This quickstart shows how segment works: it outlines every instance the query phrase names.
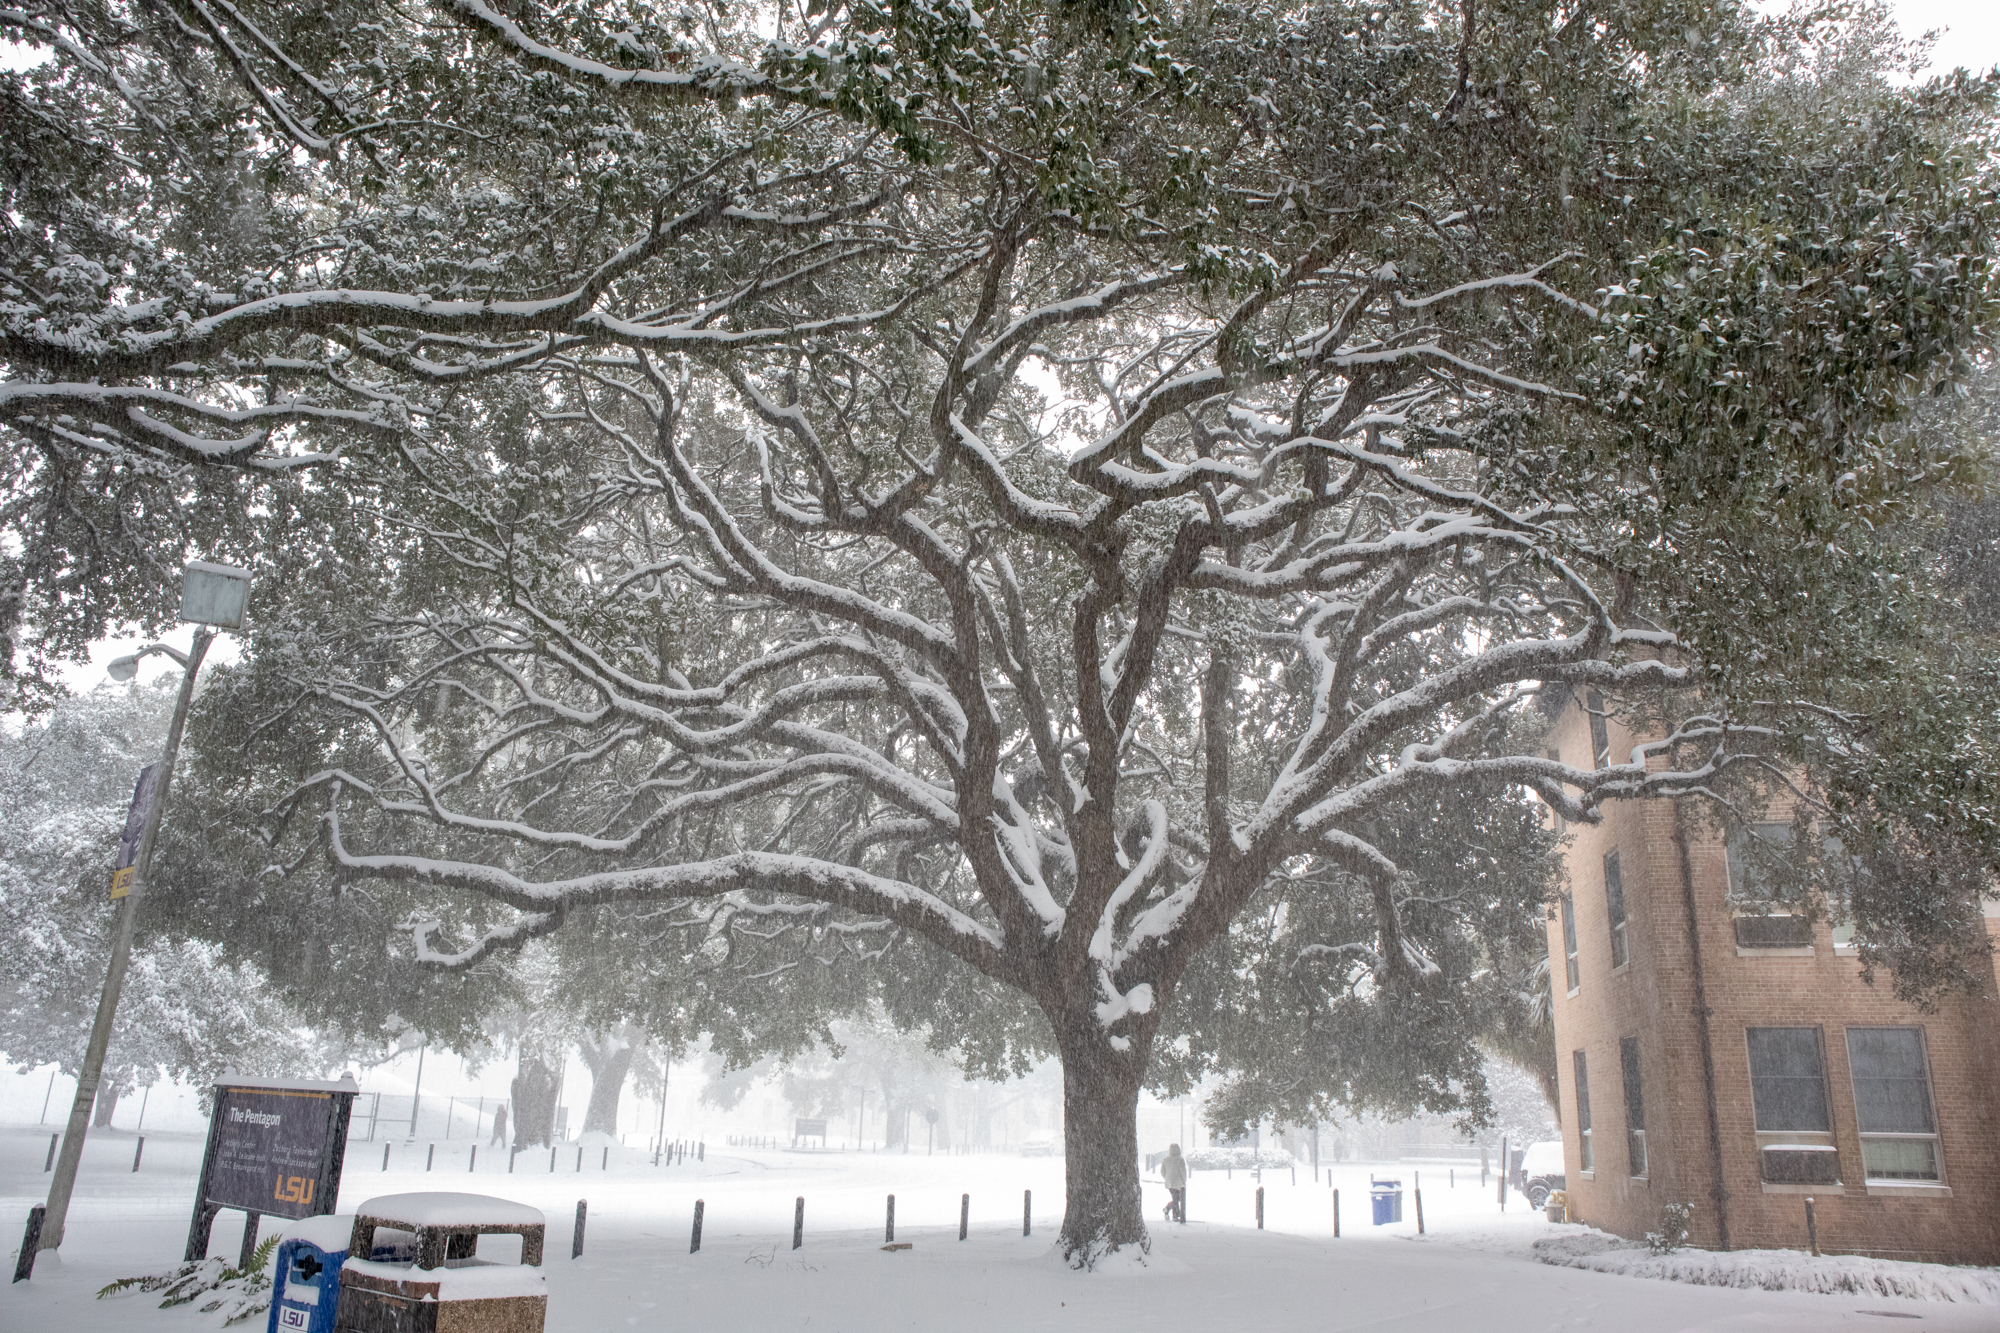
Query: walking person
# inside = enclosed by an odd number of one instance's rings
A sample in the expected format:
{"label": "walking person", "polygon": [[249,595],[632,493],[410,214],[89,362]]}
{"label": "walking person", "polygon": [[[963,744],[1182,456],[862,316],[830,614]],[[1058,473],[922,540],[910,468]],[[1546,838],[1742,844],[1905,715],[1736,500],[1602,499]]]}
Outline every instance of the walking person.
{"label": "walking person", "polygon": [[1186,1224],[1186,1206],[1187,1166],[1179,1144],[1175,1143],[1170,1146],[1161,1166],[1161,1175],[1170,1195],[1164,1214],[1167,1219]]}
{"label": "walking person", "polygon": [[503,1101],[496,1110],[493,1123],[492,1144],[505,1146],[507,1139],[508,1115],[507,1104]]}

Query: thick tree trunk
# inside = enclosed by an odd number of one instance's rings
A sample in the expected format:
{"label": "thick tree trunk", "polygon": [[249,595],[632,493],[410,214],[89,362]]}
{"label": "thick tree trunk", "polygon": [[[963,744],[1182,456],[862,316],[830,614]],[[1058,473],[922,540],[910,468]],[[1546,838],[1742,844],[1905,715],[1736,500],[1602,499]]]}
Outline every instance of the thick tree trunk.
{"label": "thick tree trunk", "polygon": [[545,1053],[524,1044],[520,1052],[518,1072],[510,1087],[513,1110],[514,1148],[518,1150],[551,1144],[553,1136],[558,1088],[556,1069]]}
{"label": "thick tree trunk", "polygon": [[1115,1052],[1093,1014],[1086,1011],[1058,1024],[1058,1043],[1063,1067],[1066,1210],[1058,1243],[1065,1258],[1073,1267],[1088,1268],[1115,1250],[1132,1246],[1144,1254],[1151,1246],[1143,1215],[1136,1130],[1136,1109],[1142,1064],[1132,1052]]}
{"label": "thick tree trunk", "polygon": [[618,1109],[623,1087],[636,1054],[636,1047],[630,1044],[619,1045],[607,1043],[595,1050],[587,1043],[583,1048],[584,1058],[592,1073],[592,1085],[583,1126],[583,1133],[598,1132],[616,1137]]}
{"label": "thick tree trunk", "polygon": [[92,1128],[105,1128],[110,1126],[119,1097],[119,1091],[115,1080],[107,1080],[100,1088],[96,1099],[92,1124]]}

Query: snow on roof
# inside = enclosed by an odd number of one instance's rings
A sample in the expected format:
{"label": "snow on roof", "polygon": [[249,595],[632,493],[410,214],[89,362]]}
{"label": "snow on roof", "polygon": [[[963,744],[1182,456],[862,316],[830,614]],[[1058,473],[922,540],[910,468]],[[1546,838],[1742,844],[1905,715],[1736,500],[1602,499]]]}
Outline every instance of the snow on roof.
{"label": "snow on roof", "polygon": [[417,1227],[546,1225],[545,1215],[539,1210],[507,1199],[460,1192],[414,1192],[374,1197],[361,1204],[357,1210],[358,1215]]}
{"label": "snow on roof", "polygon": [[359,1092],[358,1086],[350,1072],[337,1081],[264,1079],[238,1076],[226,1071],[222,1076],[211,1081],[215,1087],[276,1090],[346,1092]]}

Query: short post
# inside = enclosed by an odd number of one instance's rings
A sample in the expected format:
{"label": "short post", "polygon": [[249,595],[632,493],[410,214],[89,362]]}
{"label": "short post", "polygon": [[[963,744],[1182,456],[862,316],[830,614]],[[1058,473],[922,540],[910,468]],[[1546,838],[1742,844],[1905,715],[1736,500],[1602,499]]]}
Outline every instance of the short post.
{"label": "short post", "polygon": [[145,1140],[144,1136],[140,1136],[137,1140],[132,1168],[132,1172],[136,1174],[139,1170],[142,1159]]}
{"label": "short post", "polygon": [[45,1162],[44,1173],[52,1171],[59,1144],[60,1135],[52,1134],[49,1151]]}
{"label": "short post", "polygon": [[1510,1163],[1507,1137],[1503,1135],[1501,1142],[1498,1178],[1498,1200],[1501,1210],[1505,1210]]}
{"label": "short post", "polygon": [[1818,1258],[1821,1254],[1817,1232],[1815,1208],[1815,1199],[1808,1195],[1805,1199],[1805,1212],[1809,1241],[1810,1254]]}
{"label": "short post", "polygon": [[1291,1179],[1290,1183],[1294,1186],[1296,1186],[1296,1168],[1295,1164],[1290,1169],[1290,1173]]}
{"label": "short post", "polygon": [[608,1145],[604,1145],[600,1168],[602,1170],[608,1170]]}
{"label": "short post", "polygon": [[580,1143],[577,1150],[577,1158],[575,1171],[580,1173],[584,1154],[584,1148]]}
{"label": "short post", "polygon": [[579,1199],[576,1206],[572,1247],[572,1259],[580,1257],[583,1252],[584,1246],[587,1212],[587,1200]]}
{"label": "short post", "polygon": [[704,1206],[704,1201],[699,1199],[695,1203],[691,1238],[690,1253],[698,1252],[701,1247]]}
{"label": "short post", "polygon": [[895,1196],[892,1192],[887,1198],[885,1229],[885,1243],[893,1243],[895,1239]]}
{"label": "short post", "polygon": [[1448,1188],[1455,1189],[1455,1167],[1448,1170]]}
{"label": "short post", "polygon": [[1031,1190],[1024,1190],[1023,1217],[1023,1233],[1024,1237],[1031,1235]]}
{"label": "short post", "polygon": [[558,1150],[552,1146],[551,1151],[550,1165],[549,1169],[550,1173],[554,1173],[556,1169]]}
{"label": "short post", "polygon": [[1488,1150],[1483,1145],[1480,1150],[1481,1171],[1480,1175],[1481,1187],[1484,1188],[1488,1183]]}
{"label": "short post", "polygon": [[1340,1238],[1339,1189],[1335,1188],[1332,1192],[1333,1232],[1334,1238]]}
{"label": "short post", "polygon": [[256,1247],[261,1220],[261,1213],[252,1211],[245,1214],[245,1224],[236,1267],[238,1271],[247,1271],[252,1261]]}
{"label": "short post", "polygon": [[1255,1199],[1255,1206],[1256,1226],[1258,1230],[1264,1229],[1264,1189],[1261,1185],[1256,1188]]}
{"label": "short post", "polygon": [[705,1141],[698,1144],[697,1151],[697,1158],[698,1162],[705,1161]]}
{"label": "short post", "polygon": [[802,1247],[803,1237],[803,1225],[805,1209],[805,1201],[803,1196],[798,1196],[795,1203],[792,1249],[796,1250]]}
{"label": "short post", "polygon": [[1422,1200],[1421,1188],[1413,1189],[1418,1229],[1420,1235],[1425,1234],[1425,1225]]}
{"label": "short post", "polygon": [[468,1158],[468,1173],[472,1173],[476,1168],[476,1157],[478,1145],[475,1142],[470,1146]]}
{"label": "short post", "polygon": [[969,1221],[969,1193],[964,1193],[961,1198],[961,1211],[959,1231],[959,1241],[967,1240]]}
{"label": "short post", "polygon": [[426,1172],[431,1172],[434,1166],[435,1150],[436,1145],[433,1142],[429,1147],[427,1154],[426,1167]]}
{"label": "short post", "polygon": [[519,1147],[510,1148],[510,1153],[508,1161],[508,1174],[514,1173],[515,1167],[515,1163],[519,1153]]}
{"label": "short post", "polygon": [[382,1171],[386,1172],[389,1167],[390,1154],[392,1145],[385,1142],[383,1154]]}
{"label": "short post", "polygon": [[45,1205],[33,1205],[30,1210],[13,1278],[14,1283],[30,1279],[37,1254],[46,1211]]}

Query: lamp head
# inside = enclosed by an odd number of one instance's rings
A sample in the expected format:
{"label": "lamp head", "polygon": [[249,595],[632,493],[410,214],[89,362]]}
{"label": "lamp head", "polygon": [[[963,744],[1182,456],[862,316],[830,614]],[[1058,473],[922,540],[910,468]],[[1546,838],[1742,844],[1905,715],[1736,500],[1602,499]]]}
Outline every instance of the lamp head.
{"label": "lamp head", "polygon": [[137,672],[140,659],[140,654],[129,654],[112,660],[107,666],[107,673],[113,681],[124,682],[132,680]]}

